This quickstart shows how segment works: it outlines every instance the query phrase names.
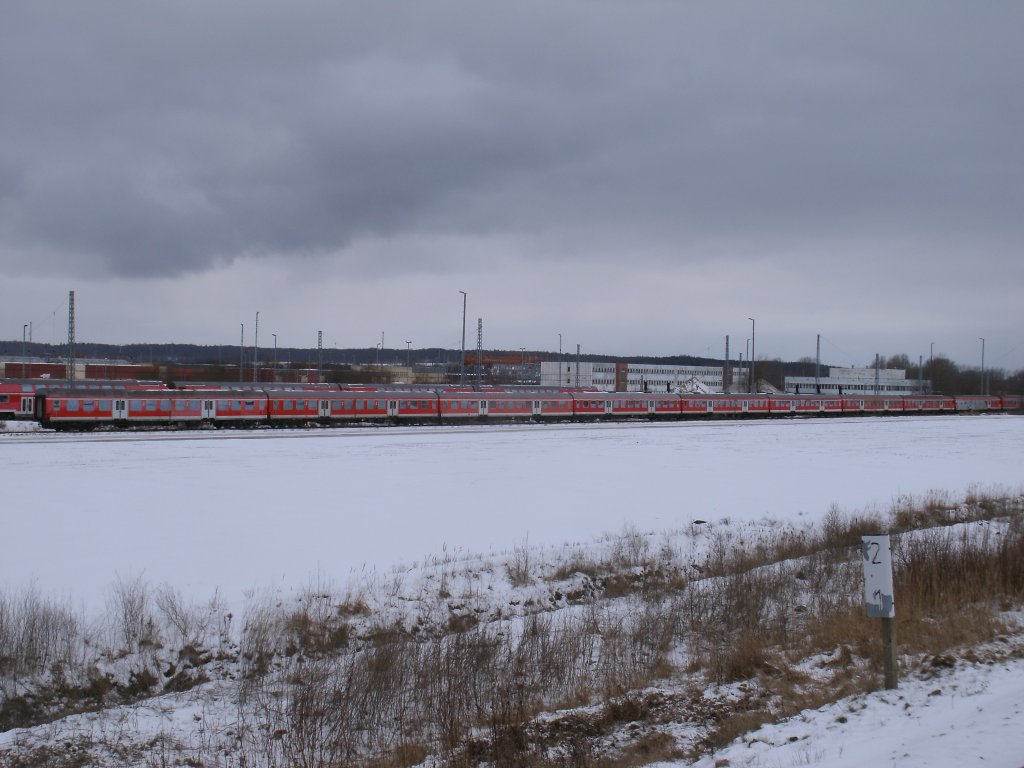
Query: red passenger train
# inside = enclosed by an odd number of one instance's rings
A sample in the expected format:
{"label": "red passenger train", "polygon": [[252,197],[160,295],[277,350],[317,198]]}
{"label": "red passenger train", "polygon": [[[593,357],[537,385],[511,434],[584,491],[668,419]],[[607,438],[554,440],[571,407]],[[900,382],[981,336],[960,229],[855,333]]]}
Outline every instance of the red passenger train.
{"label": "red passenger train", "polygon": [[407,389],[319,387],[264,388],[218,387],[208,385],[179,389],[131,387],[120,389],[39,389],[32,393],[31,413],[18,401],[14,418],[36,418],[44,427],[58,429],[146,427],[182,428],[206,426],[290,426],[410,423],[535,422],[567,420],[732,418],[999,412],[1021,410],[1022,397],[920,395],[908,396],[853,396],[738,394],[683,394],[521,389]]}

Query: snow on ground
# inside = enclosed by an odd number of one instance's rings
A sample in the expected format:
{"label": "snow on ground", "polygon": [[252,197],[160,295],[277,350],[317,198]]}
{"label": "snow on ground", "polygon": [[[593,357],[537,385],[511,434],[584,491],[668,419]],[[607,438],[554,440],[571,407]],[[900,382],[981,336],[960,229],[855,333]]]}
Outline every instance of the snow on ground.
{"label": "snow on ground", "polygon": [[988,415],[704,423],[575,425],[490,428],[453,427],[337,429],[300,432],[161,433],[76,436],[13,434],[0,436],[0,469],[5,547],[0,562],[0,586],[14,589],[34,580],[44,591],[68,595],[92,611],[100,608],[114,579],[142,574],[149,583],[170,583],[195,599],[207,599],[217,588],[230,603],[252,588],[303,586],[314,572],[343,583],[368,571],[382,572],[446,552],[505,552],[528,540],[531,546],[589,541],[628,524],[645,531],[672,530],[696,519],[746,521],[819,519],[834,502],[846,510],[875,505],[886,509],[896,497],[939,489],[959,495],[972,486],[1020,488],[1024,418]]}
{"label": "snow on ground", "polygon": [[[977,663],[959,663],[956,670],[936,675],[902,680],[897,691],[879,691],[848,698],[775,724],[767,725],[694,764],[699,768],[784,768],[790,766],[824,766],[828,768],[861,768],[865,766],[899,766],[903,768],[959,768],[973,764],[999,768],[1022,768],[1024,764],[1024,662],[1017,648],[1017,657]],[[673,766],[679,763],[656,763],[651,768]]]}
{"label": "snow on ground", "polygon": [[[605,532],[691,530],[768,527],[819,520],[834,502],[846,509],[889,506],[896,498],[940,489],[956,497],[972,487],[1020,489],[1024,418],[986,416],[490,428],[355,429],[302,432],[157,433],[68,436],[20,432],[0,436],[4,548],[0,560],[0,589],[15,589],[33,580],[45,591],[68,594],[98,612],[116,576],[143,575],[150,584],[165,582],[202,601],[218,589],[232,603],[253,587],[304,588],[312,575],[342,583],[375,572],[385,578],[416,560],[420,568],[394,576],[407,579],[403,591],[437,594],[446,572],[474,582],[463,590],[490,600],[488,554],[582,542],[581,551],[594,552]],[[872,764],[950,768],[970,764],[1024,768],[1024,642],[1024,635],[989,653],[961,654],[954,667],[906,671],[899,689],[855,696],[753,732],[696,765],[759,768],[817,765],[844,768]],[[166,734],[192,741],[215,738],[234,713],[231,690],[219,679],[182,694],[170,694],[101,713],[74,715],[47,726],[0,733],[0,748],[25,749],[80,734],[101,745],[127,736],[142,744]],[[697,518],[713,525],[688,527]]]}

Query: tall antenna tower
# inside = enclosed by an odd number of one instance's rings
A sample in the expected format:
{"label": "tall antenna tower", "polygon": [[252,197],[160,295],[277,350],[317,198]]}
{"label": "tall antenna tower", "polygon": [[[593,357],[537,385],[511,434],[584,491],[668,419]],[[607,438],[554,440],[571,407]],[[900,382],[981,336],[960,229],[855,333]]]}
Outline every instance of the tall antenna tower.
{"label": "tall antenna tower", "polygon": [[68,339],[67,378],[69,382],[73,381],[75,377],[75,293],[72,289],[69,293]]}
{"label": "tall antenna tower", "polygon": [[478,318],[477,341],[475,368],[476,387],[479,389],[483,379],[482,375],[483,371],[482,364],[483,332],[483,323],[482,318]]}
{"label": "tall antenna tower", "polygon": [[323,348],[322,341],[322,330],[318,330],[317,339],[318,360],[317,375],[317,383],[320,383],[322,379],[322,352]]}

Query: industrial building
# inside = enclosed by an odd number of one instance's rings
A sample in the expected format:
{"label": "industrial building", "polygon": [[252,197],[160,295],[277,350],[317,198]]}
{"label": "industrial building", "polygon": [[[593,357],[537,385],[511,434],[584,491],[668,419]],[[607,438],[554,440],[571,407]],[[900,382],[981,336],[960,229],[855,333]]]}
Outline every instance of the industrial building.
{"label": "industrial building", "polygon": [[818,393],[832,395],[857,394],[883,394],[910,395],[922,393],[930,393],[932,389],[930,380],[916,379],[907,379],[904,369],[850,368],[830,367],[826,369],[826,375],[818,377],[785,377],[785,392],[799,394]]}
{"label": "industrial building", "polygon": [[682,366],[619,362],[580,362],[566,360],[562,361],[542,361],[540,365],[540,385],[551,387],[590,387],[604,391],[655,392],[721,392],[725,391],[740,392],[747,390],[748,372],[745,368],[713,366]]}

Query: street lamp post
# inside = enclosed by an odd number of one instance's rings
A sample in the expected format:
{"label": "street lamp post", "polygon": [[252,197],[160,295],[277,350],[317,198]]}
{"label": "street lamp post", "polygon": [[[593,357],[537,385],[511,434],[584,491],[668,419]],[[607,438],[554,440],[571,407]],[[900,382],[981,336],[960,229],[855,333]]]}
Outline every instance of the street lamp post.
{"label": "street lamp post", "polygon": [[411,367],[411,341],[406,339],[407,349],[407,367]]}
{"label": "street lamp post", "polygon": [[980,394],[984,395],[987,394],[985,383],[985,339],[982,337],[978,337],[982,343],[981,346],[981,371]]}
{"label": "street lamp post", "polygon": [[258,378],[258,327],[259,313],[257,310],[255,321],[254,339],[253,374],[253,384],[256,385]]}
{"label": "street lamp post", "polygon": [[754,318],[748,317],[752,324],[751,349],[750,361],[751,371],[751,380],[750,384],[752,393],[756,392],[756,373],[755,369],[756,365],[755,361],[756,353],[756,324]]}
{"label": "street lamp post", "polygon": [[275,332],[272,336],[274,341],[273,364],[275,380],[276,380],[277,359],[277,335]]}
{"label": "street lamp post", "polygon": [[465,372],[465,332],[467,292],[459,290],[463,297],[462,330],[461,346],[460,349],[460,386],[464,386]]}
{"label": "street lamp post", "polygon": [[26,378],[25,375],[26,346],[26,334],[28,327],[27,323],[23,325],[22,361],[21,370],[22,374],[22,378]]}

